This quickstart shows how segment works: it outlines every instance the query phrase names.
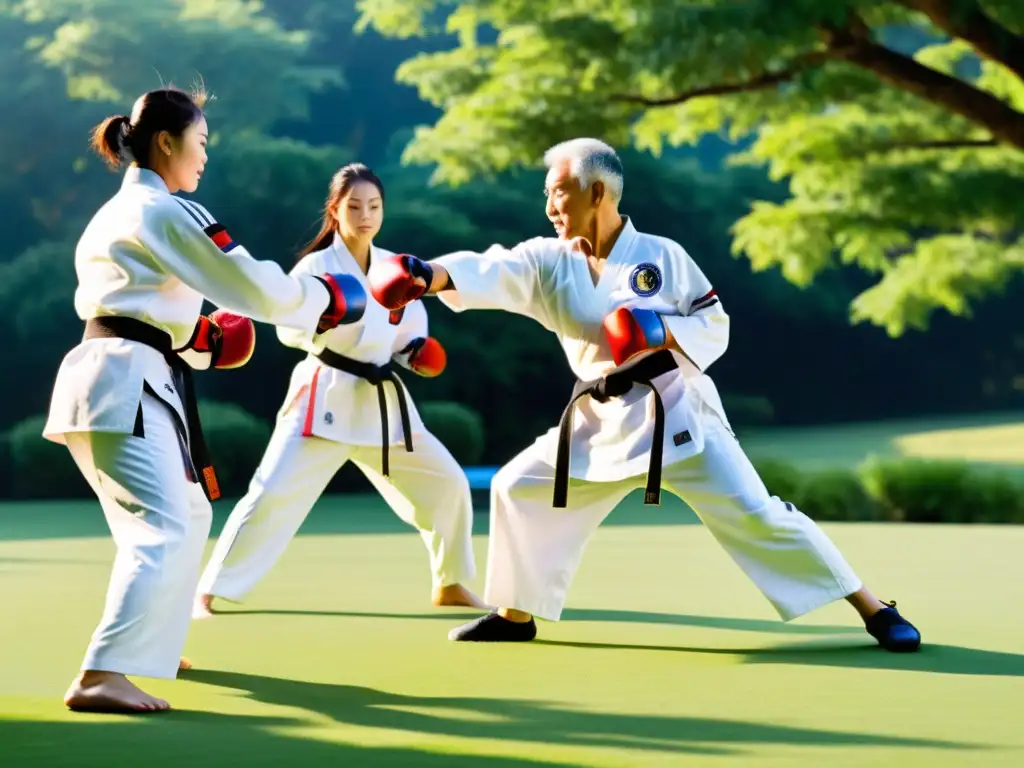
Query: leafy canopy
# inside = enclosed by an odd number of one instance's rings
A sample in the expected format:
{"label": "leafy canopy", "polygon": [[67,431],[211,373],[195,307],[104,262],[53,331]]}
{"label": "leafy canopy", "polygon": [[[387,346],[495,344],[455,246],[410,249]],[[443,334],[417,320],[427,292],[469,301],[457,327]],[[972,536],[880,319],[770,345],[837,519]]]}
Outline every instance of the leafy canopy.
{"label": "leafy canopy", "polygon": [[360,26],[399,38],[449,33],[458,41],[453,49],[409,58],[396,75],[444,112],[434,125],[419,128],[404,154],[404,162],[435,165],[432,181],[457,185],[521,166],[537,166],[545,148],[562,139],[586,135],[660,154],[667,148],[694,144],[707,134],[753,140],[732,161],[765,165],[772,179],[788,181],[790,196],[783,203],[757,202],[732,228],[734,253],[746,255],[755,270],[777,268],[793,283],[806,287],[825,270],[840,263],[857,265],[873,276],[874,283],[852,301],[852,319],[883,325],[894,337],[909,328],[924,329],[937,307],[958,315],[969,314],[971,302],[1006,285],[1024,263],[1020,200],[1024,194],[1024,5],[1016,0],[803,0],[771,1],[699,0],[685,4],[640,0],[360,0]]}

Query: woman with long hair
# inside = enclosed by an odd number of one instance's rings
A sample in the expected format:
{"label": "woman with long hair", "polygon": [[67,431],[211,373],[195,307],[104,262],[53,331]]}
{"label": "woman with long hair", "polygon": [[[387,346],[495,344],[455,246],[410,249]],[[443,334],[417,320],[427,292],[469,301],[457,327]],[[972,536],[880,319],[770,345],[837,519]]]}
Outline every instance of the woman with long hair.
{"label": "woman with long hair", "polygon": [[[314,336],[342,323],[357,321],[367,300],[363,285],[348,275],[288,275],[275,262],[254,260],[203,207],[174,193],[196,191],[207,159],[208,126],[203,110],[205,96],[167,87],[141,95],[130,114],[108,117],[94,129],[92,147],[115,170],[128,160],[120,188],[94,215],[77,243],[75,308],[85,325],[83,340],[64,357],[56,377],[44,437],[67,447],[101,504],[117,550],[102,617],[91,639],[80,673],[64,696],[66,705],[77,710],[148,712],[169,709],[168,703],[139,689],[127,676],[175,678],[190,623],[192,601],[211,522],[211,501],[220,495],[214,470],[206,451],[191,376],[192,368],[235,368],[249,360],[254,343],[253,321],[277,324]],[[206,299],[222,308],[208,317],[200,316]]]}
{"label": "woman with long hair", "polygon": [[[284,344],[306,351],[309,355],[296,366],[269,445],[245,495],[231,513],[200,581],[194,616],[210,616],[214,597],[239,602],[275,564],[336,472],[350,460],[361,469],[399,517],[420,532],[429,554],[433,605],[486,607],[463,585],[476,574],[472,546],[472,504],[466,474],[442,443],[425,428],[414,404],[395,372],[395,365],[428,378],[440,374],[447,360],[441,344],[428,334],[427,314],[421,302],[413,302],[398,313],[369,300],[360,321],[320,335],[280,327],[277,334]],[[292,274],[297,276],[329,271],[352,275],[364,285],[370,264],[395,255],[373,244],[383,222],[384,185],[366,165],[352,163],[340,169],[332,179],[319,233],[304,250]]]}

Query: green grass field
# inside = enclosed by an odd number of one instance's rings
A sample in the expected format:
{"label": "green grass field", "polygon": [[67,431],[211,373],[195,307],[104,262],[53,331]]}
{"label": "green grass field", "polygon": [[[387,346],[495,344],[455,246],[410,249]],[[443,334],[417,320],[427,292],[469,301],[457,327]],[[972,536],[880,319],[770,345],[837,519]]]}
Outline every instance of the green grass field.
{"label": "green grass field", "polygon": [[862,424],[827,425],[804,428],[751,430],[739,435],[746,450],[751,456],[767,456],[788,460],[808,469],[854,467],[870,455],[887,458],[903,457],[936,460],[962,460],[975,464],[996,467],[1024,474],[1024,413],[994,413],[979,415],[869,422]]}
{"label": "green grass field", "polygon": [[[430,607],[426,554],[419,539],[372,496],[323,499],[276,569],[234,613],[194,624],[186,652],[198,667],[175,681],[146,681],[153,692],[170,699],[177,711],[148,719],[67,713],[61,702],[101,608],[113,551],[97,505],[87,502],[0,505],[0,586],[4,617],[0,638],[0,766],[223,766],[235,758],[245,765],[498,767],[530,765],[577,766],[1004,766],[1024,766],[1024,735],[1018,721],[1024,694],[1024,584],[1019,570],[1024,528],[991,526],[829,525],[825,527],[871,587],[885,598],[895,598],[924,634],[925,647],[917,654],[897,657],[876,648],[849,607],[838,603],[785,625],[681,503],[668,498],[660,509],[643,508],[634,497],[613,514],[591,542],[562,623],[541,623],[539,641],[515,647],[451,644],[446,631],[476,614]],[[745,441],[751,453],[762,438],[772,454],[851,463],[915,432],[893,425],[861,443],[861,455],[841,440],[842,456],[787,435],[759,435]],[[476,546],[480,589],[486,554],[486,515],[478,515]],[[231,506],[217,503],[216,533]]]}

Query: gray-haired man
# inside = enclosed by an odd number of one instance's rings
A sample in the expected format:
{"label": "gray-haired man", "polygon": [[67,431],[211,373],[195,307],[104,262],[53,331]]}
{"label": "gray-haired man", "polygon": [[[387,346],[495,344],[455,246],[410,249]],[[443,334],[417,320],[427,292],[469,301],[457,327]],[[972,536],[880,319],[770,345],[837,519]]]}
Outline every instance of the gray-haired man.
{"label": "gray-haired man", "polygon": [[589,536],[626,495],[645,486],[645,503],[658,504],[662,487],[683,499],[786,621],[842,598],[847,599],[864,619],[867,631],[890,651],[914,651],[920,646],[920,633],[895,610],[871,595],[820,527],[789,503],[770,495],[732,433],[715,385],[705,371],[728,347],[729,319],[715,289],[681,245],[665,238],[639,232],[618,209],[623,187],[623,169],[614,149],[595,139],[577,139],[554,146],[545,154],[547,214],[559,237],[530,239],[509,250],[496,245],[483,253],[455,252],[427,263],[407,255],[373,266],[368,277],[376,300],[394,310],[426,292],[435,293],[452,310],[499,309],[531,317],[558,336],[578,383],[561,422],[504,466],[494,478],[485,600],[499,610],[451,631],[450,638],[461,641],[529,641],[537,634],[533,616],[558,621]]}

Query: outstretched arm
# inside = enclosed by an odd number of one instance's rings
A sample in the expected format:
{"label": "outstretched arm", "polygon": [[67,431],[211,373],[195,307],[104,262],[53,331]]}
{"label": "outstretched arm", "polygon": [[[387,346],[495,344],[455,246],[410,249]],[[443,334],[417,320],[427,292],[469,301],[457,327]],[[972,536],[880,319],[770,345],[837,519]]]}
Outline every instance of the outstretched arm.
{"label": "outstretched arm", "polygon": [[395,309],[427,293],[435,293],[451,309],[458,312],[468,309],[498,309],[528,316],[550,328],[550,319],[541,285],[543,280],[544,253],[527,242],[510,249],[495,245],[483,252],[459,251],[425,262],[413,256],[400,255],[371,267],[369,277],[372,294],[385,306]]}
{"label": "outstretched arm", "polygon": [[321,275],[289,275],[274,261],[254,259],[200,204],[173,197],[153,211],[139,237],[162,267],[218,306],[260,322],[297,328],[311,332],[325,330],[342,322],[353,322],[360,317],[365,306],[365,294],[357,281],[349,276]]}

